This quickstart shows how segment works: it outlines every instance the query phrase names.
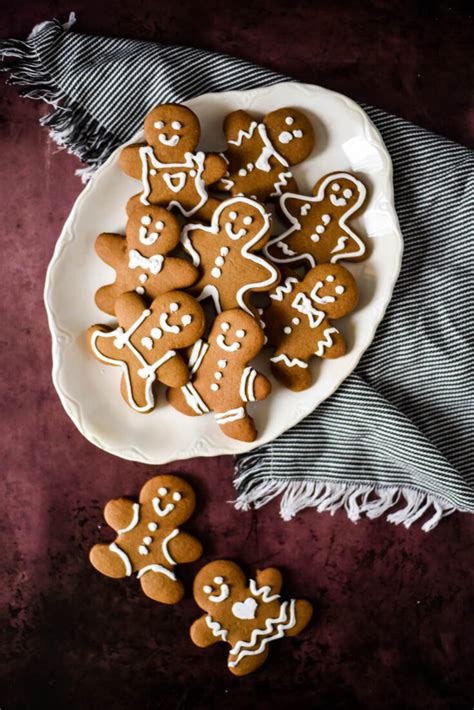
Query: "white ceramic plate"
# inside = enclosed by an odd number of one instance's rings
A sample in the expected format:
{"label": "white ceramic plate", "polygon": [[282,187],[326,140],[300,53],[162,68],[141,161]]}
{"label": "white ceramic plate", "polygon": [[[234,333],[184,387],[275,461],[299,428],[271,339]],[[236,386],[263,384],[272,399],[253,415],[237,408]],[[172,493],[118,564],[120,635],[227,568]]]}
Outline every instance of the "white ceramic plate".
{"label": "white ceramic plate", "polygon": [[[104,366],[92,357],[86,343],[85,332],[91,324],[113,322],[94,305],[94,294],[98,287],[113,280],[113,271],[96,256],[94,246],[96,236],[102,232],[124,233],[126,200],[139,191],[139,183],[123,174],[118,167],[119,150],[115,151],[94,176],[77,200],[59,238],[46,278],[45,299],[53,345],[53,381],[65,410],[85,437],[100,448],[123,458],[154,464],[190,457],[242,453],[270,441],[297,423],[334,392],[355,367],[372,340],[389,302],[400,269],[403,245],[393,201],[391,160],[379,134],[363,111],[350,99],[321,87],[291,83],[246,91],[204,95],[186,102],[199,116],[202,128],[201,149],[220,150],[226,148],[221,126],[224,116],[239,107],[261,115],[286,104],[303,110],[312,118],[318,143],[310,158],[293,169],[300,188],[306,194],[321,176],[333,170],[350,170],[362,178],[369,190],[368,206],[363,215],[352,222],[370,242],[371,252],[368,260],[355,264],[344,262],[356,277],[361,292],[357,311],[337,323],[348,342],[348,353],[340,359],[326,361],[315,357],[312,366],[315,381],[311,388],[298,394],[287,390],[272,380],[275,389],[267,401],[250,405],[250,412],[255,419],[259,435],[254,443],[237,442],[222,434],[211,415],[196,417],[185,417],[166,404],[164,388],[159,391],[157,408],[148,415],[137,414],[122,401],[119,388],[120,369]],[[257,367],[269,375],[267,354],[257,359]],[[143,140],[140,132],[131,141]]]}

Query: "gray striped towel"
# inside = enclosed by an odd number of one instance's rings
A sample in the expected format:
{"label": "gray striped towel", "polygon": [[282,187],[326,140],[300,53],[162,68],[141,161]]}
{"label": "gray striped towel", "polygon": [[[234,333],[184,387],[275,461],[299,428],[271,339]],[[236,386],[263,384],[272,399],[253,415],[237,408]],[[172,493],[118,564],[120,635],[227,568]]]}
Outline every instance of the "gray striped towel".
{"label": "gray striped towel", "polygon": [[[343,506],[354,522],[364,513],[372,519],[389,511],[388,520],[408,527],[416,520],[424,521],[423,530],[431,530],[441,518],[455,510],[474,512],[474,477],[470,468],[470,447],[473,430],[472,341],[473,156],[469,150],[370,106],[363,107],[380,131],[393,160],[396,204],[405,242],[404,262],[392,301],[373,342],[356,369],[333,396],[323,403],[307,419],[269,444],[236,459],[237,507],[260,506],[281,495],[281,513],[285,521],[307,506],[333,513]],[[10,81],[22,85],[21,95],[50,102],[54,110],[41,120],[57,143],[77,155],[88,167],[82,171],[84,178],[142,126],[143,117],[151,107],[161,102],[182,101],[205,92],[246,89],[285,81],[289,78],[234,58],[183,47],[164,46],[157,43],[92,37],[69,32],[74,16],[65,26],[55,21],[36,26],[27,41],[0,40],[0,55],[9,58]]]}

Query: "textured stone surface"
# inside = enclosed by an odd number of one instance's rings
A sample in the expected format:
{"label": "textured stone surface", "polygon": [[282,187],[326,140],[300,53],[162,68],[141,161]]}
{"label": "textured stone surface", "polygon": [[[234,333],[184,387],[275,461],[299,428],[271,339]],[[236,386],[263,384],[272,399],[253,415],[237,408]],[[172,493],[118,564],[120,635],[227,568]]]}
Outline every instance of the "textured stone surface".
{"label": "textured stone surface", "polygon": [[[384,521],[350,523],[342,512],[333,517],[306,511],[290,524],[281,522],[276,502],[255,513],[238,513],[226,502],[233,498],[231,458],[182,462],[160,468],[187,475],[199,497],[198,513],[189,527],[207,544],[205,561],[220,556],[237,558],[250,573],[255,566],[278,565],[284,572],[287,593],[311,598],[316,608],[315,620],[302,636],[273,645],[270,661],[254,675],[239,680],[227,672],[223,645],[200,651],[189,641],[187,628],[200,613],[190,596],[175,608],[165,608],[146,599],[135,582],[106,580],[87,563],[88,547],[109,535],[102,526],[102,507],[113,495],[134,494],[157,468],[120,461],[93,447],[79,434],[62,409],[51,383],[50,340],[42,297],[45,271],[62,225],[82,185],[73,174],[77,160],[56,149],[36,120],[48,110],[44,105],[20,100],[12,89],[2,87],[0,113],[2,249],[1,268],[1,419],[2,455],[0,488],[3,553],[0,594],[2,633],[0,640],[1,708],[125,708],[266,707],[471,709],[473,698],[472,582],[474,519],[458,514],[447,519],[431,534],[395,528]],[[254,2],[251,10],[223,3],[160,2],[105,0],[101,3],[42,0],[21,5],[10,0],[2,6],[0,35],[24,37],[35,22],[77,11],[77,31],[180,42],[232,53],[380,106],[466,144],[473,144],[472,119],[468,112],[470,86],[468,41],[472,39],[469,12],[457,3],[330,2]],[[189,586],[199,563],[183,567],[183,576]]]}

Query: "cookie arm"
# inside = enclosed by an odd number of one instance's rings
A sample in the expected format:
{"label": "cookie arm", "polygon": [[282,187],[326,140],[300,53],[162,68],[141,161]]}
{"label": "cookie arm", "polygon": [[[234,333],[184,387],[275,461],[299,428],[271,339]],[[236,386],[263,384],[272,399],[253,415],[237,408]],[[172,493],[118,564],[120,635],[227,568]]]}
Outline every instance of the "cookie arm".
{"label": "cookie arm", "polygon": [[95,248],[97,255],[107,264],[114,268],[116,268],[123,259],[125,252],[125,237],[116,234],[102,233],[96,238]]}
{"label": "cookie arm", "polygon": [[340,357],[346,353],[346,344],[343,336],[337,329],[328,322],[327,325],[319,336],[315,350],[315,355],[323,358],[332,359]]}
{"label": "cookie arm", "polygon": [[168,544],[168,549],[173,559],[178,563],[186,563],[195,561],[202,556],[203,549],[201,543],[194,537],[186,532],[180,531],[178,535],[170,540]]}
{"label": "cookie arm", "polygon": [[130,144],[122,149],[119,159],[119,165],[123,172],[132,177],[139,179],[141,179],[142,168],[139,150],[144,144]]}
{"label": "cookie arm", "polygon": [[202,616],[193,623],[190,629],[190,636],[195,645],[201,648],[205,648],[218,642],[223,639],[215,636],[209,627],[206,622],[206,617]]}
{"label": "cookie arm", "polygon": [[167,386],[173,388],[177,388],[181,387],[187,383],[189,375],[187,366],[181,355],[177,353],[160,367],[157,372],[157,376],[160,381]]}
{"label": "cookie arm", "polygon": [[138,504],[126,498],[120,498],[118,499],[113,499],[106,504],[104,511],[104,518],[109,526],[116,531],[122,530],[128,527],[133,521],[139,512]]}
{"label": "cookie arm", "polygon": [[280,594],[282,585],[282,576],[279,570],[275,568],[267,568],[263,570],[257,570],[256,575],[256,582],[259,587],[268,586],[271,588],[271,594]]}
{"label": "cookie arm", "polygon": [[204,182],[209,185],[214,183],[221,179],[227,170],[227,162],[223,157],[215,153],[208,153],[204,161],[204,169],[202,175]]}
{"label": "cookie arm", "polygon": [[248,131],[253,121],[252,116],[243,110],[237,110],[227,115],[224,121],[224,131],[227,142],[238,140],[241,131]]}

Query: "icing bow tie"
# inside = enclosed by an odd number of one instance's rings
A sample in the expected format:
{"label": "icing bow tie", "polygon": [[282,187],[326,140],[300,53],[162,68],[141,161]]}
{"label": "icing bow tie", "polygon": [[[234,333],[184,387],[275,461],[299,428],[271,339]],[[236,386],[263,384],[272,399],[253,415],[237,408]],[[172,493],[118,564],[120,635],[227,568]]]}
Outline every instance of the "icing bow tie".
{"label": "icing bow tie", "polygon": [[311,328],[315,328],[319,326],[325,316],[324,312],[314,308],[312,300],[303,293],[298,293],[291,304],[294,309],[307,317]]}
{"label": "icing bow tie", "polygon": [[163,255],[154,255],[148,258],[143,256],[138,250],[130,250],[129,255],[129,268],[133,269],[136,268],[149,269],[152,275],[156,275],[161,271],[163,263],[164,257]]}

